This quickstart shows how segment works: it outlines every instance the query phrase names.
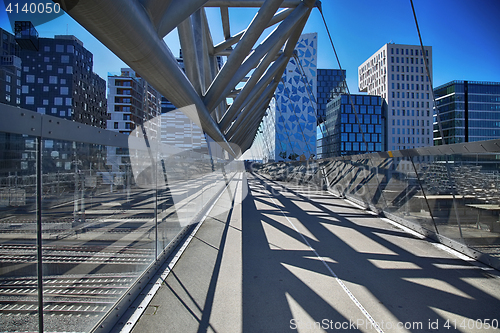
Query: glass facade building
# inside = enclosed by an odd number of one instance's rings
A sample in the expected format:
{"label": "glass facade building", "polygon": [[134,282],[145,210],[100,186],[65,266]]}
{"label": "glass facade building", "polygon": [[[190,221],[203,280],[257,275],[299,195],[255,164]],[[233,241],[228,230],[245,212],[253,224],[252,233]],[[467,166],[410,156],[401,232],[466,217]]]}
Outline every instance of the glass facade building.
{"label": "glass facade building", "polygon": [[334,69],[317,69],[317,90],[316,94],[317,102],[317,119],[318,125],[326,120],[326,107],[329,102],[340,93],[347,93],[346,89],[346,85],[344,79],[346,74],[346,70]]}
{"label": "glass facade building", "polygon": [[[142,78],[129,68],[122,68],[119,75],[108,75],[108,111],[107,130],[129,135],[139,126],[156,117],[156,123],[160,123],[158,117],[161,113],[161,95],[149,84]],[[111,182],[114,178],[119,177],[125,173],[128,167],[126,162],[123,157],[129,152],[113,147],[107,149],[107,158],[106,162],[109,170],[108,179]],[[153,128],[159,128],[157,125]]]}
{"label": "glass facade building", "polygon": [[106,81],[93,72],[93,54],[85,48],[82,42],[72,35],[60,35],[53,38],[39,38],[39,47],[38,51],[24,49],[19,53],[22,61],[22,81],[20,106],[43,114],[47,114],[101,128],[106,128],[107,111],[106,88]]}
{"label": "glass facade building", "polygon": [[21,101],[20,97],[21,95],[21,60],[19,57],[19,48],[16,43],[14,35],[0,28],[0,103],[15,105],[20,105]]}
{"label": "glass facade building", "polygon": [[353,95],[341,94],[328,103],[326,113],[326,120],[323,126],[318,130],[321,135],[318,140],[318,144],[321,148],[321,156],[318,158],[325,158],[337,156],[383,151],[383,124],[384,120],[382,103],[384,102],[380,96],[366,95]]}
{"label": "glass facade building", "polygon": [[[444,144],[450,144],[495,139],[500,138],[500,83],[494,82],[452,81],[434,89],[436,101],[436,108],[439,113],[444,137]],[[434,144],[439,145],[443,144],[443,139],[441,135],[437,121],[437,116],[435,114],[434,119]]]}

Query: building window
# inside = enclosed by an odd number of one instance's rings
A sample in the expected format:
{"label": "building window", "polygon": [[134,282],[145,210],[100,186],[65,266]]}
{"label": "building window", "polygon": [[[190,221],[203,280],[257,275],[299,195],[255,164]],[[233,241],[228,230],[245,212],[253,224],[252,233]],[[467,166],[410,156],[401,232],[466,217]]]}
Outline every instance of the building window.
{"label": "building window", "polygon": [[63,101],[62,97],[55,97],[54,100],[54,104],[57,105],[63,105]]}
{"label": "building window", "polygon": [[61,63],[69,63],[69,56],[67,55],[62,55],[61,58]]}
{"label": "building window", "polygon": [[60,89],[60,94],[63,95],[68,95],[69,90],[68,87],[61,86]]}
{"label": "building window", "polygon": [[29,105],[33,105],[34,103],[34,96],[26,96],[26,104]]}
{"label": "building window", "polygon": [[64,45],[56,45],[56,52],[59,52],[60,53],[64,52]]}
{"label": "building window", "polygon": [[52,84],[57,84],[58,80],[57,81],[57,76],[49,76],[49,83]]}

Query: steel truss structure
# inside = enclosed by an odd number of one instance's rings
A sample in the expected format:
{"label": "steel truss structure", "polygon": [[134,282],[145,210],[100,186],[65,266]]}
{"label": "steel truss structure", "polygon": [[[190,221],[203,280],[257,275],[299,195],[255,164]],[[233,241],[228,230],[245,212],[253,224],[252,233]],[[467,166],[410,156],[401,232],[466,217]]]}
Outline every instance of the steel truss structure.
{"label": "steel truss structure", "polygon": [[[71,16],[178,108],[195,104],[197,113],[186,115],[200,125],[204,132],[235,157],[240,155],[252,145],[261,121],[306,23],[312,9],[321,4],[315,0],[152,0],[60,0],[61,7]],[[245,31],[231,34],[229,21],[229,7],[261,7]],[[213,42],[205,10],[206,7],[219,7],[225,40],[217,44]],[[162,39],[177,27],[185,66],[185,73],[179,68],[176,58]],[[275,29],[259,44],[255,45],[266,29],[275,25]],[[217,56],[228,56],[225,63],[220,69],[217,60]],[[245,82],[243,89],[236,88],[241,82]],[[227,98],[233,98],[232,104],[228,105]]]}

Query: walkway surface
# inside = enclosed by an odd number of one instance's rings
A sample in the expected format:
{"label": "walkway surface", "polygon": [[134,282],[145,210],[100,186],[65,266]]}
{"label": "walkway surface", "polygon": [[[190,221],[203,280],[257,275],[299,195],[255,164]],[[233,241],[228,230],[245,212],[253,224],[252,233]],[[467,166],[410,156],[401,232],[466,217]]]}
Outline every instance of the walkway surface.
{"label": "walkway surface", "polygon": [[375,216],[325,192],[310,192],[308,188],[270,180],[260,175],[244,173],[234,179],[228,191],[235,196],[234,205],[228,192],[223,195],[200,228],[134,328],[133,332],[297,332],[345,331],[380,332],[495,332],[500,324],[500,279],[496,271],[455,256],[440,245],[406,232],[385,220]]}

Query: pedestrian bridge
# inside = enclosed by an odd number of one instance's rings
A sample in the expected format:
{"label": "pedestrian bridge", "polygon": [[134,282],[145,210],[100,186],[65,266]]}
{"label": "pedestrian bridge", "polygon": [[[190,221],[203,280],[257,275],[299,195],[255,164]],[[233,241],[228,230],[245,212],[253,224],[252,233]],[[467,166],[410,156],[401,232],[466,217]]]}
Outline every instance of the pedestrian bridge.
{"label": "pedestrian bridge", "polygon": [[[1,104],[2,165],[0,208],[0,319],[2,331],[99,332],[203,332],[262,332],[351,330],[387,332],[442,331],[480,332],[497,330],[500,301],[499,256],[500,252],[498,155],[500,140],[351,156],[314,161],[260,164],[239,162],[218,149],[180,151],[158,147],[139,173],[130,163],[140,154],[135,150],[151,148],[132,145],[129,136]],[[108,151],[119,152],[121,159],[110,158]]]}
{"label": "pedestrian bridge", "polygon": [[[321,9],[319,0],[201,0],[179,1],[152,0],[60,1],[64,10],[147,81],[202,129],[203,145],[182,149],[162,144],[160,127],[148,128],[148,117],[137,120],[137,130],[130,136],[0,103],[0,322],[0,332],[258,332],[358,330],[365,332],[499,332],[500,294],[499,262],[500,250],[500,140],[286,163],[252,164],[234,159],[252,147],[264,116],[312,10]],[[228,7],[260,7],[249,27],[237,33],[231,33]],[[205,7],[219,8],[224,40],[218,44],[213,43]],[[163,38],[177,28],[185,67],[184,73]],[[269,27],[276,27],[266,38],[260,38]],[[218,60],[227,57],[224,67]]]}
{"label": "pedestrian bridge", "polygon": [[291,331],[308,332],[357,330],[367,332],[461,331],[466,332],[486,331],[488,324],[497,327],[500,299],[498,271],[481,264],[415,232],[366,210],[356,204],[335,196],[325,190],[273,180],[268,174],[247,172],[236,175],[205,221],[193,236],[176,264],[166,277],[161,279],[161,285],[142,312],[132,332],[164,332],[278,332]]}

